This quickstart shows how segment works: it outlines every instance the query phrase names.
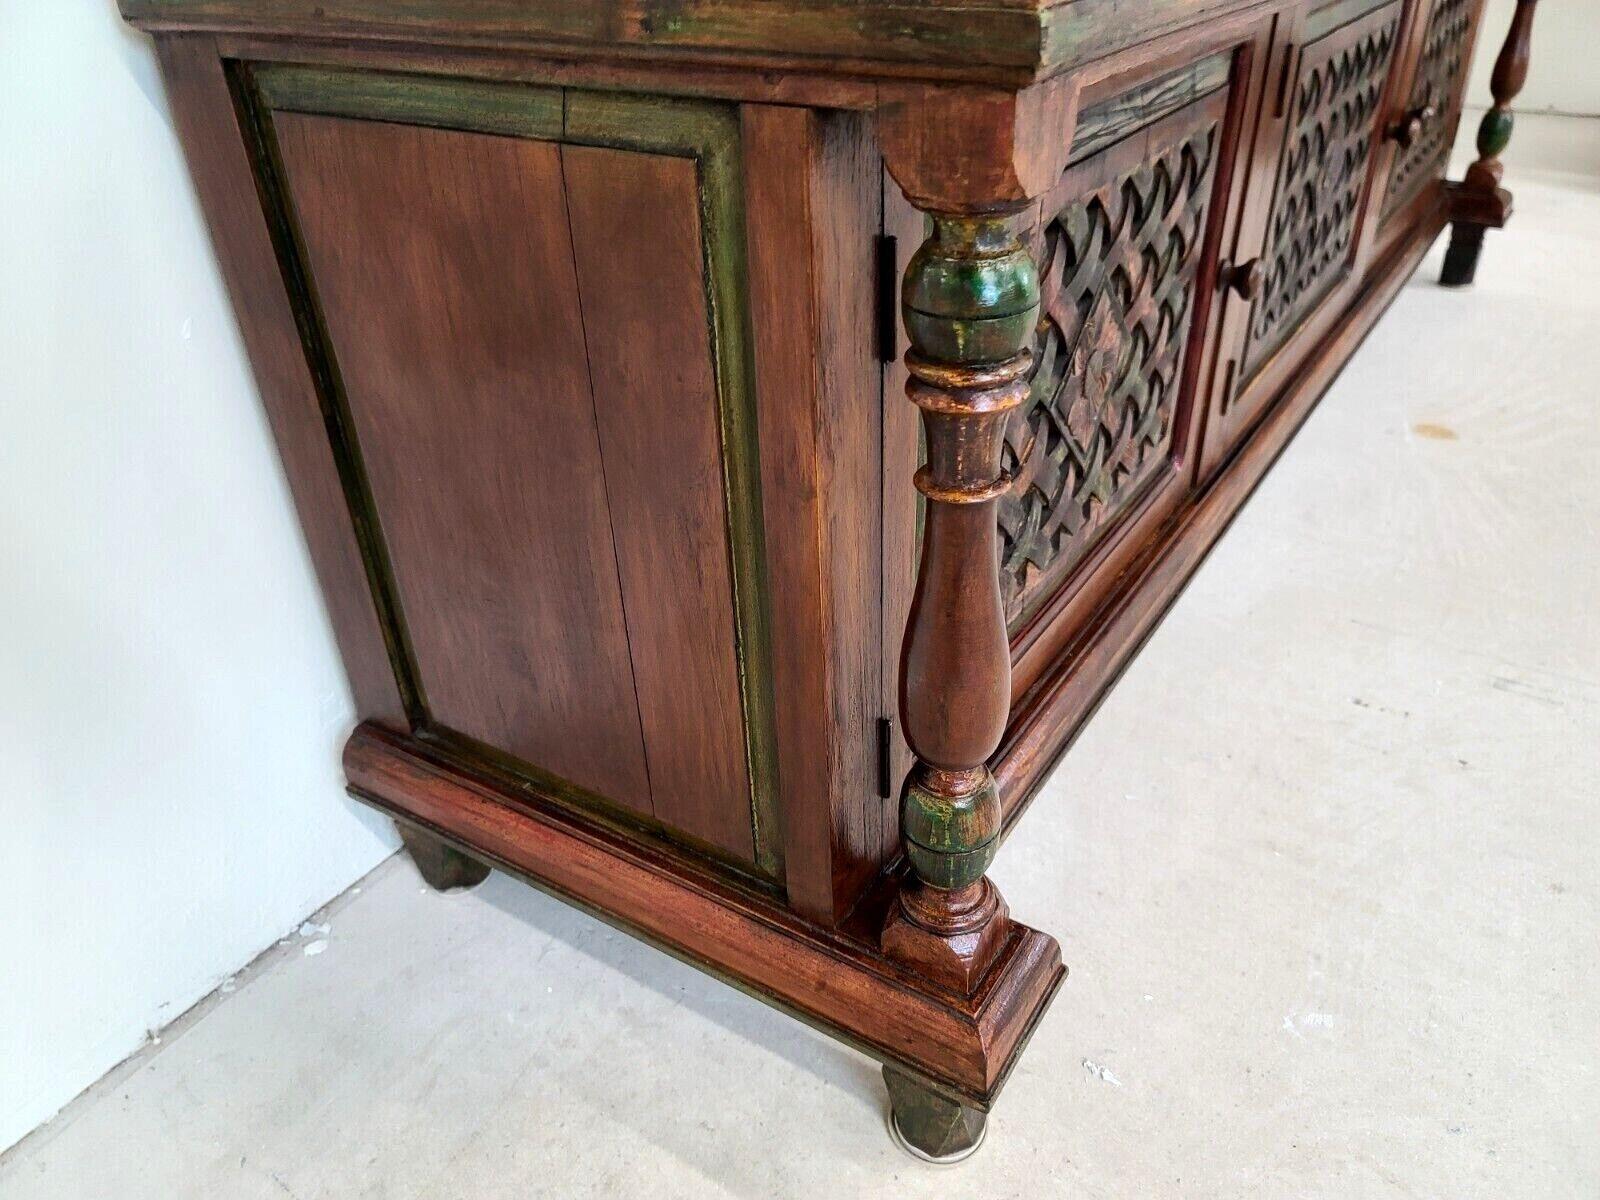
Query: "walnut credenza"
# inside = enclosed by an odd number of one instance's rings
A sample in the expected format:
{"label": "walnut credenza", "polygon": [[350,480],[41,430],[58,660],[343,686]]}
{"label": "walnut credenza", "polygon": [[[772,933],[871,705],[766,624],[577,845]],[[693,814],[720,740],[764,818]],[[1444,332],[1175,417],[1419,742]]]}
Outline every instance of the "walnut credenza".
{"label": "walnut credenza", "polygon": [[1444,225],[1455,222],[1445,282],[1469,281],[1484,233],[1510,214],[1498,172],[1536,0],[1523,0],[1499,61],[1477,162],[1459,185],[1443,181],[1482,0],[270,0],[121,0],[125,16],[155,36],[170,98],[363,718],[344,752],[351,792],[395,817],[423,875],[447,888],[504,868],[839,1036],[883,1062],[900,1136],[935,1158],[964,1153],[1065,973],[1055,940],[1013,919],[985,873],[1002,839],[1073,736]]}

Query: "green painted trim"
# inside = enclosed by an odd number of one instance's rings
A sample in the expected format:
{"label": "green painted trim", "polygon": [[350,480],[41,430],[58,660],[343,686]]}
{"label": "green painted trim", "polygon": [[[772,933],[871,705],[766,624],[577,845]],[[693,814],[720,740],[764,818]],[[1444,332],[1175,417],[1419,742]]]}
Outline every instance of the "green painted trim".
{"label": "green painted trim", "polygon": [[781,881],[752,866],[750,860],[695,837],[652,816],[624,807],[605,795],[580,786],[498,748],[446,726],[431,723],[416,730],[412,736],[434,756],[462,772],[491,780],[499,787],[537,803],[555,803],[583,814],[583,818],[602,828],[633,838],[641,834],[687,849],[699,857],[712,860],[738,876],[741,884],[755,891],[773,895],[781,890]]}
{"label": "green painted trim", "polygon": [[1509,109],[1494,107],[1484,113],[1477,136],[1476,146],[1480,159],[1497,159],[1509,145],[1514,125],[1514,116]]}
{"label": "green painted trim", "polygon": [[[252,72],[264,106],[298,112],[397,122],[691,158],[697,166],[708,327],[716,387],[739,674],[756,865],[775,881],[783,877],[769,609],[756,413],[751,321],[746,290],[744,189],[740,120],[735,104],[380,72],[263,65]],[[422,709],[420,681],[395,593],[387,611]],[[349,495],[357,523],[378,527],[369,489]],[[375,535],[373,554],[384,563],[379,575],[393,585],[380,537]],[[337,369],[325,329],[316,333],[334,375]],[[343,431],[359,473],[359,456],[346,418]],[[592,807],[595,796],[572,788],[571,798]],[[548,788],[549,776],[532,764],[522,766]]]}
{"label": "green painted trim", "polygon": [[270,114],[249,69],[235,64],[227,73],[253,168],[263,195],[263,209],[315,387],[337,473],[343,491],[388,656],[406,715],[414,726],[426,718],[427,702],[399,593],[344,386],[314,283],[305,265],[308,256],[289,193]]}
{"label": "green painted trim", "polygon": [[1401,0],[1346,0],[1342,3],[1337,0],[1314,12],[1307,18],[1302,36],[1304,44],[1321,38],[1382,7],[1392,4],[1398,8]]}
{"label": "green painted trim", "polygon": [[1056,0],[1038,13],[1039,76],[1049,76],[1194,25],[1240,11],[1253,0]]}
{"label": "green painted trim", "polygon": [[309,67],[272,65],[258,67],[254,73],[262,100],[269,109],[487,132],[545,140],[560,139],[563,119],[562,89],[464,81],[432,76],[414,76]]}
{"label": "green painted trim", "polygon": [[741,126],[736,106],[712,102],[568,90],[564,142],[691,157],[698,168],[707,310],[717,391],[737,637],[736,649],[745,721],[747,768],[751,783],[754,846],[757,864],[776,879],[782,877],[782,849],[777,805],[778,785],[769,605],[756,417],[753,352],[748,305]]}
{"label": "green painted trim", "polygon": [[1231,49],[1213,55],[1196,63],[1137,85],[1088,107],[1079,115],[1068,165],[1075,164],[1227,85],[1232,71],[1234,54]]}

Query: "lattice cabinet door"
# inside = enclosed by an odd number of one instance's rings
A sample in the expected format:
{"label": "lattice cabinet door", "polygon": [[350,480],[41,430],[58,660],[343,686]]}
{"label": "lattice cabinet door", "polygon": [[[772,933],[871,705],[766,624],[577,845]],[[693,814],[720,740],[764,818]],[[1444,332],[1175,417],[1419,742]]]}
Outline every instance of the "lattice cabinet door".
{"label": "lattice cabinet door", "polygon": [[1399,94],[1398,107],[1386,130],[1395,148],[1385,187],[1381,219],[1385,225],[1405,213],[1412,201],[1444,174],[1460,118],[1475,31],[1482,9],[1482,0],[1420,0],[1426,13],[1408,87]]}
{"label": "lattice cabinet door", "polygon": [[1383,121],[1401,29],[1404,0],[1335,0],[1305,13],[1278,45],[1259,132],[1258,170],[1271,174],[1270,202],[1251,215],[1255,235],[1242,237],[1240,245],[1255,247],[1238,255],[1254,268],[1247,285],[1242,272],[1228,302],[1239,311],[1232,354],[1224,364],[1205,433],[1203,471],[1218,466],[1264,413],[1284,381],[1282,368],[1295,356],[1279,353],[1291,342],[1312,343],[1322,336],[1337,306],[1330,303],[1352,282],[1384,132]]}
{"label": "lattice cabinet door", "polygon": [[1005,464],[1015,482],[999,507],[1002,591],[1015,644],[1026,643],[1057,616],[1075,581],[1098,570],[1126,531],[1169,510],[1183,488],[1199,344],[1206,334],[1216,266],[1215,251],[1232,210],[1228,196],[1251,79],[1268,45],[1263,35],[1255,42],[1223,45],[1200,63],[1115,87],[1085,102],[1068,170],[1042,204],[1029,238],[1041,269],[1042,307],[1029,400],[1013,414],[1005,440]]}

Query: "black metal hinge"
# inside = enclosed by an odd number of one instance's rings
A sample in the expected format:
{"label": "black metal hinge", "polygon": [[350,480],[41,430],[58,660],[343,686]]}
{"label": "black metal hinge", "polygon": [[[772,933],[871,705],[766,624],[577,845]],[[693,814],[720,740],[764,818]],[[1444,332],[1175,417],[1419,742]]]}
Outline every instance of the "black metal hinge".
{"label": "black metal hinge", "polygon": [[898,280],[897,237],[881,235],[875,238],[876,272],[876,311],[875,316],[877,349],[879,360],[884,363],[891,363],[897,359],[897,288]]}
{"label": "black metal hinge", "polygon": [[877,788],[879,797],[887,799],[892,797],[892,741],[893,729],[891,721],[887,718],[880,718],[877,722]]}

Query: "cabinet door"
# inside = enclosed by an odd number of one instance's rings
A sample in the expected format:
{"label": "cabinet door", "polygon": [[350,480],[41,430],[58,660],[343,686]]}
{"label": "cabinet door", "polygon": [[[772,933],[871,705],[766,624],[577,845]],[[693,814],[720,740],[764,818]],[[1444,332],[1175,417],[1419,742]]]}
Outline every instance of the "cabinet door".
{"label": "cabinet door", "polygon": [[[1209,326],[1216,248],[1234,209],[1228,200],[1250,97],[1269,40],[1263,27],[1240,25],[1200,61],[1146,67],[1140,76],[1109,82],[1084,101],[1068,169],[1044,199],[1029,237],[1041,269],[1042,309],[1029,400],[1012,415],[1003,457],[1016,483],[999,504],[1002,590],[1017,652],[1024,657],[1046,627],[1061,628],[1066,609],[1094,591],[1084,583],[1115,574],[1118,545],[1138,542],[1137,532],[1169,515],[1184,491],[1199,351]],[[1019,678],[1030,676],[1026,663],[1019,659]]]}
{"label": "cabinet door", "polygon": [[1443,175],[1461,116],[1466,79],[1476,26],[1481,12],[1481,0],[1421,0],[1426,16],[1412,56],[1415,66],[1402,90],[1397,91],[1396,109],[1386,123],[1395,146],[1385,186],[1381,215],[1381,225],[1401,224],[1412,202]]}
{"label": "cabinet door", "polygon": [[1272,177],[1271,198],[1241,235],[1239,261],[1258,258],[1263,269],[1260,289],[1252,296],[1227,293],[1224,340],[1227,344],[1207,426],[1203,470],[1215,469],[1267,408],[1300,357],[1324,332],[1355,279],[1353,270],[1370,199],[1373,167],[1381,141],[1380,124],[1400,29],[1403,0],[1338,0],[1305,13],[1274,53],[1275,94],[1263,104],[1256,171]]}

